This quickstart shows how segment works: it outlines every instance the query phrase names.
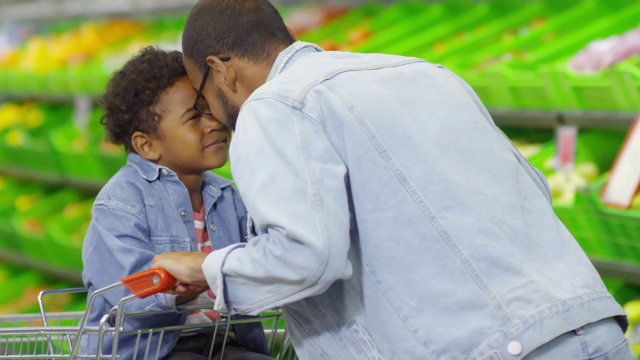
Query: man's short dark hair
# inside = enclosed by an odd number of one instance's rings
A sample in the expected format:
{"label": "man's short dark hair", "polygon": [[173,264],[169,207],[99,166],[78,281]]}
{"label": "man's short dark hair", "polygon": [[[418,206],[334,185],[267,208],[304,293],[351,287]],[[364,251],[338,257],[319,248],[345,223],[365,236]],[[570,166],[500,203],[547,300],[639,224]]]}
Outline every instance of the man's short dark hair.
{"label": "man's short dark hair", "polygon": [[193,8],[189,14],[183,31],[182,42],[184,56],[190,60],[203,72],[205,64],[206,57],[210,55],[227,55],[236,56],[255,63],[261,63],[271,55],[275,45],[289,45],[295,41],[286,26],[278,10],[267,0],[200,0]]}
{"label": "man's short dark hair", "polygon": [[181,77],[186,76],[186,71],[183,64],[182,55],[179,51],[164,51],[149,46],[144,48],[134,57],[125,64],[122,69],[113,74],[100,101],[105,113],[99,120],[105,127],[108,140],[116,144],[123,144],[127,153],[134,152],[131,143],[131,137],[134,132],[139,131],[154,135],[158,130],[159,114],[153,109],[161,94],[172,85]]}

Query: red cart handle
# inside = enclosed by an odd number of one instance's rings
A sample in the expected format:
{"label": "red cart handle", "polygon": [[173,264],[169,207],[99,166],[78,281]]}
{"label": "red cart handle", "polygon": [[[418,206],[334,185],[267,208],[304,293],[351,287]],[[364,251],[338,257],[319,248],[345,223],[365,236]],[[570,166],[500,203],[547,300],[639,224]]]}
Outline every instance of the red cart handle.
{"label": "red cart handle", "polygon": [[177,280],[162,268],[153,268],[148,270],[147,270],[121,278],[121,283],[127,287],[133,294],[142,299],[155,294],[171,289],[176,286]]}

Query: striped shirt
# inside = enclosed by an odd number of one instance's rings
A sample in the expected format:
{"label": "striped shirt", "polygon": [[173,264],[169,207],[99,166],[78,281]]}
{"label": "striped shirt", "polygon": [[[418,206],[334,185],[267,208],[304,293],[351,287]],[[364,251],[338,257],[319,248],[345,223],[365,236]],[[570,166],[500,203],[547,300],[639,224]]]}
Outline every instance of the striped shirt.
{"label": "striped shirt", "polygon": [[[205,253],[211,253],[213,250],[206,227],[204,205],[203,205],[198,213],[194,211],[194,222],[198,251]],[[210,311],[197,309],[195,310],[190,310],[185,324],[196,324],[209,323],[216,320],[218,316],[217,311],[212,310]],[[207,291],[199,295],[196,299],[192,301],[190,305],[198,305],[211,304],[213,308],[215,296],[211,290],[207,290]]]}

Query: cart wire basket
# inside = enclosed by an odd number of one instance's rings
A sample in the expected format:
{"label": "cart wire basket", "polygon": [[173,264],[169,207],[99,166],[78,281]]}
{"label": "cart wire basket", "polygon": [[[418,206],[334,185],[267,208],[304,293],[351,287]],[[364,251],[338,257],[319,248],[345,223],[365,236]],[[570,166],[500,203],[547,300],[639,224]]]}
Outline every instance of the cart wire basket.
{"label": "cart wire basket", "polygon": [[[260,322],[264,330],[271,356],[277,359],[297,359],[285,327],[282,312],[278,310],[265,312],[258,316],[240,319],[235,319],[221,315],[212,323],[168,326],[159,328],[127,329],[123,326],[127,318],[160,314],[167,311],[143,312],[128,312],[123,311],[125,303],[173,288],[177,281],[163,269],[153,268],[121,279],[121,281],[97,290],[88,298],[86,311],[64,312],[47,312],[42,298],[59,294],[87,292],[85,288],[58,289],[42,291],[38,297],[41,314],[28,314],[0,315],[0,359],[123,359],[118,353],[119,340],[124,336],[135,337],[134,360],[158,359],[163,336],[170,332],[204,332],[220,339],[221,348],[214,354],[214,341],[211,341],[210,359],[215,355],[217,359],[224,359],[225,345],[233,335],[230,331],[232,325],[253,322]],[[118,305],[102,317],[99,326],[88,326],[87,319],[95,299],[102,294],[120,286],[125,286],[133,293],[121,299]],[[97,349],[95,354],[80,350],[81,339],[88,342],[95,342],[96,346],[86,348]],[[187,306],[185,311],[206,309],[211,311],[211,305]],[[108,338],[112,344],[111,350],[107,353],[102,346]],[[158,341],[151,341],[152,337],[156,337]]]}

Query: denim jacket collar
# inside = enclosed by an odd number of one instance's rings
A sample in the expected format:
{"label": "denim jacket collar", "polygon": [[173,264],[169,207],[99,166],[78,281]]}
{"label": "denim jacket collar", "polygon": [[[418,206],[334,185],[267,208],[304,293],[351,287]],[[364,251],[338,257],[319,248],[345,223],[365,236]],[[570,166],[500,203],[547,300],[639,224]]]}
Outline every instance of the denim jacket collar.
{"label": "denim jacket collar", "polygon": [[[149,182],[157,181],[164,169],[167,175],[170,174],[176,176],[174,171],[166,167],[147,160],[135,153],[130,153],[127,158],[127,163],[135,168],[138,172],[140,176]],[[221,192],[220,189],[231,185],[234,183],[233,182],[207,171],[205,172],[203,181],[205,185],[204,190],[208,192],[211,195],[215,197],[219,196]]]}
{"label": "denim jacket collar", "polygon": [[300,41],[296,41],[291,45],[284,50],[278,55],[268,76],[267,81],[271,80],[274,77],[284,70],[284,68],[292,62],[294,62],[300,57],[308,53],[315,52],[320,52],[324,51],[323,49],[314,44]]}

